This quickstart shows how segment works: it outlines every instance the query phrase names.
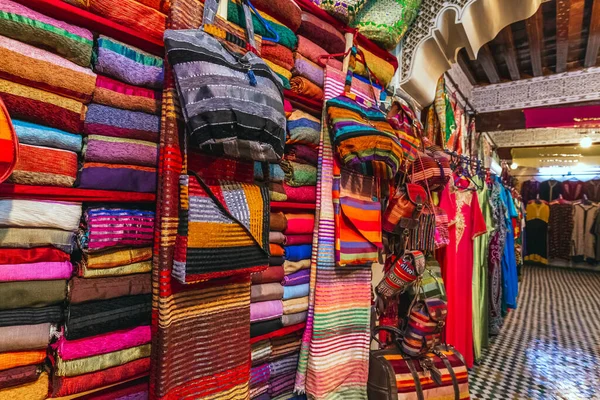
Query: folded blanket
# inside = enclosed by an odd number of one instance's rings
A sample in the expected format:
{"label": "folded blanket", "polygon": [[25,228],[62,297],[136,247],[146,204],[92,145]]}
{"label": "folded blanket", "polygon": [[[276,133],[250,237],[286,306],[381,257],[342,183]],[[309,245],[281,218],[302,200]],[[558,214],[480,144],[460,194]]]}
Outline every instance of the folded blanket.
{"label": "folded blanket", "polygon": [[309,283],[304,284],[289,286],[285,286],[284,291],[283,300],[287,300],[295,298],[304,297],[308,296],[309,290]]}
{"label": "folded blanket", "polygon": [[[365,49],[361,47],[359,47],[365,57],[368,68],[373,76],[384,86],[389,85],[395,73],[395,67],[387,61]],[[368,73],[363,63],[358,61],[355,67],[354,73],[363,76],[368,77]]]}
{"label": "folded blanket", "polygon": [[143,274],[139,275],[134,275],[114,277],[104,277],[96,279],[87,279],[76,277],[72,278],[69,284],[69,299],[72,304],[82,303],[87,301],[102,300],[110,299],[124,296],[128,296],[151,293],[151,278],[150,274]]}
{"label": "folded blanket", "polygon": [[[269,242],[271,243],[284,244],[286,239],[285,235],[281,232],[277,232],[273,231],[269,233]],[[0,253],[0,263],[2,259],[2,255]]]}
{"label": "folded blanket", "polygon": [[250,338],[261,336],[275,331],[282,328],[283,326],[280,318],[262,322],[251,323],[250,328]]}
{"label": "folded blanket", "polygon": [[296,313],[284,315],[282,317],[282,324],[285,326],[290,326],[305,322],[307,318],[307,311]]}
{"label": "folded blanket", "polygon": [[297,234],[295,235],[286,235],[286,245],[291,245],[289,246],[307,244],[312,244],[313,240],[313,235],[311,234]]}
{"label": "folded blanket", "polygon": [[[255,400],[263,398],[264,394],[268,396],[267,392],[269,387],[268,382],[261,383],[253,386],[250,386],[249,391],[249,393],[250,399]],[[270,397],[268,397],[268,400],[270,400]],[[267,399],[266,397],[265,400]]]}
{"label": "folded blanket", "polygon": [[263,363],[270,358],[271,352],[271,345],[270,340],[266,339],[268,340],[264,340],[251,344],[251,361],[253,366],[262,364]]}
{"label": "folded blanket", "polygon": [[265,59],[266,60],[263,60],[275,74],[279,77],[283,87],[286,89],[291,89],[290,82],[292,75],[290,71],[270,61]]}
{"label": "folded blanket", "polygon": [[157,10],[133,0],[90,0],[89,10],[93,13],[99,15],[119,24],[133,29],[136,31],[149,36],[155,39],[162,40],[166,24],[166,15]]}
{"label": "folded blanket", "polygon": [[109,190],[151,193],[156,192],[157,176],[157,168],[129,165],[120,165],[101,163],[85,163],[80,173],[78,188]]}
{"label": "folded blanket", "polygon": [[329,65],[337,69],[342,70],[342,62],[337,59],[333,58],[324,58],[321,56],[328,56],[330,53],[323,49],[323,48],[312,41],[302,36],[298,36],[298,46],[296,51],[306,58],[320,66],[325,64]]}
{"label": "folded blanket", "polygon": [[285,173],[285,183],[290,186],[294,187],[307,186],[315,186],[317,181],[317,167],[309,164],[302,164],[285,160],[281,162],[281,167]]}
{"label": "folded blanket", "polygon": [[270,42],[263,42],[261,49],[261,57],[281,67],[287,71],[291,71],[294,66],[294,56],[292,51],[284,46]]}
{"label": "folded blanket", "polygon": [[322,101],[324,97],[323,89],[316,85],[306,78],[301,76],[294,76],[290,81],[290,85],[292,92],[296,93],[301,96],[318,101]]}
{"label": "folded blanket", "polygon": [[41,13],[32,10],[20,4],[10,0],[3,0],[0,4],[0,34],[31,45],[49,50],[81,66],[86,67],[90,65],[94,39],[91,31],[48,17]]}
{"label": "folded blanket", "polygon": [[20,144],[25,144],[66,150],[77,153],[81,152],[82,146],[82,135],[69,133],[58,129],[52,128],[46,126],[18,120],[13,120],[12,122],[18,137]]}
{"label": "folded blanket", "polygon": [[309,283],[310,279],[310,269],[302,269],[289,275],[285,275],[281,285],[286,286],[292,286],[301,285]]}
{"label": "folded blanket", "polygon": [[105,36],[100,35],[97,41],[98,50],[97,58],[94,64],[94,70],[98,73],[112,77],[131,85],[160,89],[163,87],[164,75],[163,67],[164,62],[162,58],[152,55],[134,47]]}
{"label": "folded blanket", "polygon": [[323,48],[330,54],[344,53],[346,42],[343,34],[338,31],[335,27],[315,16],[307,12],[303,12],[301,25],[297,32],[298,35],[307,38]]}
{"label": "folded blanket", "polygon": [[57,355],[64,361],[79,359],[104,354],[109,354],[121,350],[135,347],[150,343],[151,339],[151,331],[150,326],[146,325],[90,337],[76,340],[66,340],[63,336],[59,339],[56,345]]}
{"label": "folded blanket", "polygon": [[30,228],[14,228],[0,228],[0,246],[7,248],[24,248],[31,249],[44,246],[51,246],[70,254],[73,250],[75,245],[75,233],[58,229]]}
{"label": "folded blanket", "polygon": [[311,61],[300,54],[297,51],[294,55],[295,64],[294,62],[294,68],[292,72],[294,76],[301,76],[306,78],[310,81],[316,85],[321,88],[324,86],[324,72],[322,67]]}
{"label": "folded blanket", "polygon": [[291,372],[295,372],[297,367],[298,361],[298,354],[292,354],[277,360],[273,361],[268,364],[268,367],[270,371],[270,378],[274,378]]}
{"label": "folded blanket", "polygon": [[291,144],[300,143],[315,147],[318,146],[320,139],[321,124],[319,120],[311,115],[296,109],[288,119],[287,124],[287,128],[289,135],[286,144]]}
{"label": "folded blanket", "polygon": [[[63,308],[61,304],[56,304],[56,305],[34,308],[24,308],[0,310],[0,327],[14,326],[19,325],[31,325],[49,323],[55,326],[59,324],[63,319]],[[52,282],[62,282],[60,281],[49,281]]]}
{"label": "folded blanket", "polygon": [[[66,280],[48,280],[46,281],[33,281],[11,282],[0,283],[0,288],[2,295],[2,300],[0,303],[0,309],[5,310],[34,307],[43,307],[61,303],[64,301],[67,291]],[[282,280],[283,278],[283,268],[282,270]]]}
{"label": "folded blanket", "polygon": [[60,356],[56,358],[56,363],[53,371],[55,376],[78,376],[83,374],[90,373],[121,365],[143,358],[150,357],[151,346],[149,343],[138,346],[124,349],[105,354],[96,355],[75,360],[63,360]]}
{"label": "folded blanket", "polygon": [[254,303],[251,303],[250,308],[250,322],[258,322],[270,320],[280,318],[283,314],[283,306],[281,300],[272,300],[270,301],[266,301]]}
{"label": "folded blanket", "polygon": [[285,257],[283,256],[272,256],[270,257],[269,258],[269,265],[272,266],[282,266],[283,262],[285,261]]}
{"label": "folded blanket", "polygon": [[44,349],[48,346],[50,339],[50,335],[56,331],[56,328],[49,323],[41,323],[43,324],[9,326],[0,328],[0,352]]}
{"label": "folded blanket", "polygon": [[42,262],[61,262],[70,261],[70,255],[62,250],[53,247],[45,246],[47,247],[27,248],[2,248],[0,251],[0,265],[7,264],[22,264]]}
{"label": "folded blanket", "polygon": [[270,246],[270,255],[274,257],[284,256],[285,253],[283,247],[280,245],[274,243],[270,243],[269,248]]}
{"label": "folded blanket", "polygon": [[280,283],[284,278],[284,274],[283,267],[279,266],[270,266],[265,270],[258,273],[252,274],[251,279],[252,277],[252,284],[260,284],[267,283],[276,282]]}
{"label": "folded blanket", "polygon": [[282,394],[293,391],[295,380],[296,373],[294,371],[271,379],[269,383],[269,387],[268,394],[273,398]]}
{"label": "folded blanket", "polygon": [[61,262],[44,262],[20,264],[10,264],[0,265],[0,282],[27,281],[45,280],[68,279],[70,278],[73,272],[73,266],[70,261],[63,261]]}
{"label": "folded blanket", "polygon": [[306,260],[296,261],[290,261],[286,260],[283,265],[285,275],[290,275],[297,271],[305,269],[309,269],[311,264],[311,260],[309,259],[304,259]]}
{"label": "folded blanket", "polygon": [[160,113],[162,95],[160,91],[145,88],[131,85],[103,76],[99,75],[96,81],[96,86],[93,95],[93,102],[111,107],[154,114]]}
{"label": "folded blanket", "polygon": [[299,6],[292,0],[253,0],[252,3],[258,10],[263,11],[272,16],[282,23],[284,25],[293,31],[296,32],[300,26],[302,19],[301,21],[302,12]]}
{"label": "folded blanket", "polygon": [[42,363],[46,357],[46,349],[42,350],[23,351],[15,352],[10,352],[0,353],[0,370],[4,370],[17,367]]}
{"label": "folded blanket", "polygon": [[2,390],[2,396],[6,399],[19,399],[42,400],[47,398],[49,382],[48,372],[39,372],[39,374],[34,381],[28,382]]}
{"label": "folded blanket", "polygon": [[150,272],[152,268],[152,261],[144,261],[142,262],[134,263],[126,265],[108,268],[92,269],[82,266],[81,267],[78,272],[78,276],[85,278],[98,278],[105,277],[124,276],[134,274],[144,274]]}
{"label": "folded blanket", "polygon": [[80,238],[81,247],[91,253],[116,247],[146,247],[153,244],[154,222],[155,213],[151,211],[133,209],[113,208],[88,208],[85,213],[85,232]]}
{"label": "folded blanket", "polygon": [[0,58],[2,62],[0,66],[0,76],[10,81],[33,87],[74,99],[86,103],[90,101],[95,87],[96,75],[89,68],[85,68],[48,51],[5,37],[0,35]]}
{"label": "folded blanket", "polygon": [[133,0],[148,7],[150,7],[161,12],[167,15],[171,7],[171,0]]}
{"label": "folded blanket", "polygon": [[285,214],[282,212],[271,212],[270,215],[270,230],[273,231],[277,231],[281,232],[287,229],[287,220]]}
{"label": "folded blanket", "polygon": [[[284,231],[285,235],[300,234],[312,234],[314,227],[314,214],[291,214],[287,213],[285,216],[288,222],[287,227]],[[310,258],[310,254],[308,257],[301,258],[301,259]]]}
{"label": "folded blanket", "polygon": [[[3,393],[6,393],[9,389],[22,386],[26,384],[34,382],[38,379],[40,372],[37,365],[30,365],[26,366],[22,366],[0,371],[0,386],[4,389]],[[8,398],[23,398],[21,397],[17,397],[11,396]]]}
{"label": "folded blanket", "polygon": [[79,225],[79,221],[81,217],[81,203],[34,200],[8,199],[0,199],[0,226],[7,227],[50,228],[71,231],[75,231]]}
{"label": "folded blanket", "polygon": [[118,164],[126,164],[146,166],[156,166],[158,161],[158,146],[156,143],[133,139],[94,135],[87,136],[87,142],[83,152],[85,162],[94,162]]}
{"label": "folded blanket", "polygon": [[91,269],[97,269],[112,268],[149,260],[152,258],[152,247],[141,247],[143,248],[109,249],[104,251],[91,253],[84,252],[81,263]]}
{"label": "folded blanket", "polygon": [[78,167],[78,157],[77,153],[71,151],[46,147],[36,146],[19,143],[19,156],[13,172],[9,178],[10,182],[18,184],[46,186],[73,187],[77,175]]}
{"label": "folded blanket", "polygon": [[283,187],[287,197],[287,201],[291,202],[308,203],[316,204],[316,186],[309,186],[293,187],[288,185],[284,183]]}
{"label": "folded blanket", "polygon": [[250,387],[257,387],[269,382],[270,374],[269,364],[267,362],[266,364],[260,365],[256,367],[251,368],[250,373],[250,382],[249,380]]}
{"label": "folded blanket", "polygon": [[[252,12],[252,21],[255,34],[262,36],[264,41],[265,38],[275,38],[275,32],[279,37],[279,44],[293,50],[297,45],[297,38],[293,31],[276,20],[276,19],[264,12],[260,12],[262,19],[266,20],[269,27],[269,29],[266,28],[264,23],[258,19],[256,15]],[[237,0],[228,0],[227,16],[227,20],[244,28],[246,27],[245,19],[242,4]]]}
{"label": "folded blanket", "polygon": [[251,287],[251,302],[262,302],[272,300],[282,300],[284,290],[282,285],[278,281],[273,283],[269,283],[253,285]]}
{"label": "folded blanket", "polygon": [[308,310],[308,296],[299,298],[295,298],[283,301],[283,313],[287,315],[288,314],[293,314],[306,311]]}
{"label": "folded blanket", "polygon": [[275,182],[271,182],[269,185],[270,200],[272,201],[279,202],[283,202],[288,200],[287,196],[285,192],[284,187],[281,183]]}
{"label": "folded blanket", "polygon": [[95,301],[79,304],[70,304],[65,323],[65,337],[68,341],[106,333],[121,329],[126,329],[141,325],[149,325],[151,318],[151,295],[145,295],[127,296],[114,299]]}
{"label": "folded blanket", "polygon": [[99,135],[143,140],[153,142],[159,142],[160,121],[159,117],[155,115],[140,112],[124,110],[97,104],[90,104],[85,117],[84,133],[88,135]]}
{"label": "folded blanket", "polygon": [[292,145],[286,146],[286,152],[284,157],[288,161],[307,164],[315,166],[318,164],[318,151],[313,147],[307,145],[299,144]]}
{"label": "folded blanket", "polygon": [[279,337],[275,337],[271,339],[272,351],[272,360],[289,354],[298,352],[301,344],[302,332],[296,331],[284,336]]}
{"label": "folded blanket", "polygon": [[105,370],[77,376],[73,377],[66,377],[54,376],[51,384],[53,398],[75,394],[111,385],[122,381],[126,381],[148,373],[150,366],[150,357],[146,357],[122,365],[109,368]]}
{"label": "folded blanket", "polygon": [[73,133],[80,133],[82,126],[82,120],[86,109],[84,104],[76,100],[65,97],[39,89],[0,79],[0,96],[3,100],[12,118],[19,119],[48,126]]}
{"label": "folded blanket", "polygon": [[[269,164],[269,177],[271,182],[282,182],[285,176],[285,175],[279,164]],[[263,181],[265,178],[263,171],[263,167],[264,163],[257,161],[254,164],[254,179],[256,180]]]}

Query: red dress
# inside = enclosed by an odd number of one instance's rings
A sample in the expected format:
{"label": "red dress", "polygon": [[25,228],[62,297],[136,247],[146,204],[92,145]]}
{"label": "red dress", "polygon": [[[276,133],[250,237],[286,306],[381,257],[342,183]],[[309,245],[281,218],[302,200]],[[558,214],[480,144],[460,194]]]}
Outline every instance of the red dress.
{"label": "red dress", "polygon": [[468,190],[455,190],[453,194],[447,187],[440,198],[440,206],[449,213],[455,212],[454,223],[450,230],[450,244],[444,248],[438,259],[442,267],[448,302],[448,312],[445,332],[447,343],[453,345],[464,357],[469,368],[473,366],[473,324],[472,317],[473,313],[472,296],[473,274],[473,240],[478,236],[486,232],[487,228],[480,207],[476,192]]}

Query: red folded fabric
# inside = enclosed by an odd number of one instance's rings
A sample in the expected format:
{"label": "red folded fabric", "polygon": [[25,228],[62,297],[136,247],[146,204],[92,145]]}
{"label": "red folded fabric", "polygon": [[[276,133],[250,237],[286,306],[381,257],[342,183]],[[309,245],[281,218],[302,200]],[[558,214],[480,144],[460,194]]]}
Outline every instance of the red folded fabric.
{"label": "red folded fabric", "polygon": [[0,250],[0,264],[19,264],[45,262],[62,262],[70,260],[70,255],[67,253],[54,247],[38,247],[36,248],[5,248]]}
{"label": "red folded fabric", "polygon": [[283,185],[288,202],[307,203],[316,203],[316,186],[309,186],[293,187],[288,185],[284,183]]}
{"label": "red folded fabric", "polygon": [[261,57],[274,63],[284,68],[289,71],[293,69],[294,65],[294,59],[293,52],[289,49],[282,45],[276,44],[270,42],[266,42],[262,45],[261,52]]}
{"label": "red folded fabric", "polygon": [[306,323],[302,323],[293,325],[282,328],[264,335],[254,337],[250,339],[250,344],[253,344],[263,340],[287,335],[305,328]]}
{"label": "red folded fabric", "polygon": [[312,14],[303,11],[302,16],[302,22],[297,35],[306,37],[323,48],[330,54],[344,53],[345,49],[345,38],[343,34],[333,26]]}
{"label": "red folded fabric", "polygon": [[290,214],[286,213],[285,215],[287,220],[287,227],[283,234],[289,235],[296,234],[312,234],[314,227],[314,214]]}
{"label": "red folded fabric", "polygon": [[277,282],[281,282],[284,278],[285,274],[284,275],[284,270],[282,266],[270,266],[265,270],[258,273],[252,274],[252,284],[257,284]]}
{"label": "red folded fabric", "polygon": [[334,58],[328,59],[320,57],[331,54],[312,41],[302,36],[298,36],[298,44],[297,51],[302,55],[308,59],[320,65],[323,65],[323,63],[327,62],[327,64],[337,69],[342,70],[343,66],[342,62]]}
{"label": "red folded fabric", "polygon": [[286,245],[295,245],[308,244],[312,244],[313,236],[312,234],[300,234],[296,235],[286,235]]}

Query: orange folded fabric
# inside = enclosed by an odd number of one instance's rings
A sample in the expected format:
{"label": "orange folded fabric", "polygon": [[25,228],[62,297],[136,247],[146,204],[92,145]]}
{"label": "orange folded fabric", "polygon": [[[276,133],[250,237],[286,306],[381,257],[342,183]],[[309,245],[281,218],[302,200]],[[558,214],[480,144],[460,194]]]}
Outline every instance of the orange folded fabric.
{"label": "orange folded fabric", "polygon": [[315,84],[309,80],[303,77],[299,76],[295,76],[290,80],[290,84],[291,90],[301,96],[316,100],[318,101],[323,100],[324,96],[323,90]]}
{"label": "orange folded fabric", "polygon": [[273,256],[284,256],[285,252],[283,247],[281,245],[273,243],[270,243],[270,255]]}
{"label": "orange folded fabric", "polygon": [[22,366],[37,364],[41,363],[45,360],[46,356],[46,349],[42,350],[30,351],[26,351],[8,352],[0,353],[0,370],[4,370]]}

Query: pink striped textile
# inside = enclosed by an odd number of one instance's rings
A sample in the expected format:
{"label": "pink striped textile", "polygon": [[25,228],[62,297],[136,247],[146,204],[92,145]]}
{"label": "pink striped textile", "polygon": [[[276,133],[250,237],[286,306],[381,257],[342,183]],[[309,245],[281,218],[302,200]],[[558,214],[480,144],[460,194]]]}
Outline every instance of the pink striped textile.
{"label": "pink striped textile", "polygon": [[86,229],[80,240],[83,248],[90,252],[98,251],[109,248],[120,247],[144,247],[151,246],[153,242],[154,211],[114,208],[116,209],[100,208],[91,208],[85,212]]}

